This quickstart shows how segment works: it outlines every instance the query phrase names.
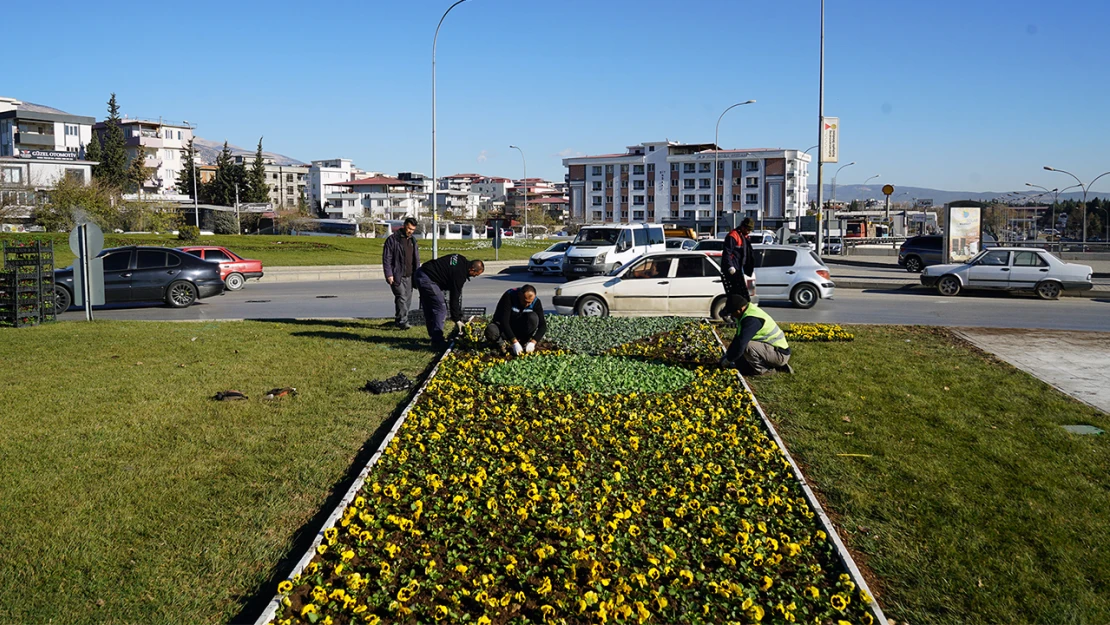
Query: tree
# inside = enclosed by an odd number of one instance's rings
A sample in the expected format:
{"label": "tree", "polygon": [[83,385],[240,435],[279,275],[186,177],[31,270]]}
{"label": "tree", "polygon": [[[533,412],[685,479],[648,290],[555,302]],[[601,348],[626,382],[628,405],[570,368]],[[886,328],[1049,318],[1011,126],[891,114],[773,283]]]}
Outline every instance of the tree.
{"label": "tree", "polygon": [[106,120],[101,148],[101,164],[98,168],[98,176],[102,182],[110,188],[123,189],[128,182],[126,144],[120,124],[119,107],[116,100],[116,95],[112,92],[108,105],[109,116]]}
{"label": "tree", "polygon": [[136,147],[136,156],[132,159],[127,171],[127,189],[134,190],[141,195],[143,183],[152,175],[153,169],[145,165],[146,159],[146,155],[141,145]]}
{"label": "tree", "polygon": [[109,231],[120,225],[120,213],[113,205],[113,196],[118,190],[96,180],[87,186],[81,180],[62,176],[48,193],[46,201],[34,211],[33,218],[36,224],[50,231],[67,231],[73,229],[78,216],[81,212],[103,229]]}
{"label": "tree", "polygon": [[264,203],[269,200],[269,187],[266,180],[266,176],[265,165],[263,159],[262,139],[260,136],[255,156],[248,178],[248,191],[246,195],[246,202]]}
{"label": "tree", "polygon": [[221,235],[238,234],[238,223],[234,213],[221,211],[215,211],[212,217],[211,223],[214,234]]}
{"label": "tree", "polygon": [[92,177],[97,179],[100,175],[100,163],[102,156],[101,144],[98,133],[93,132],[90,141],[85,147],[85,160],[96,162],[97,164],[92,166]]}
{"label": "tree", "polygon": [[852,200],[849,206],[848,210],[851,211],[857,211],[860,209],[860,205],[858,200]]}
{"label": "tree", "polygon": [[184,194],[188,195],[193,199],[194,191],[196,187],[199,196],[202,185],[198,179],[195,188],[193,180],[196,172],[195,165],[195,156],[193,140],[191,137],[185,154],[183,168],[178,174],[176,185],[178,192]]}
{"label": "tree", "polygon": [[[227,142],[225,141],[223,148],[216,161],[216,170],[214,178],[205,188],[204,196],[207,202],[223,206],[232,206],[235,202],[237,178],[241,176],[236,170],[236,166],[232,159],[232,155]],[[240,164],[239,169],[243,169]]]}

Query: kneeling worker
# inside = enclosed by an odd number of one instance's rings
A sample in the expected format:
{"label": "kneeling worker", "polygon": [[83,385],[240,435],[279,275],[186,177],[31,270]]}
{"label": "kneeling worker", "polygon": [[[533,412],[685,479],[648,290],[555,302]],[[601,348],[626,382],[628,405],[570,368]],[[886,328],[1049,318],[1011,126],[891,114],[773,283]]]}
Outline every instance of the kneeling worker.
{"label": "kneeling worker", "polygon": [[527,284],[522,287],[507,290],[500,299],[495,310],[493,318],[485,330],[486,339],[496,346],[507,343],[514,356],[525,352],[530,353],[534,351],[537,342],[543,338],[546,330],[546,322],[542,304],[536,294],[536,289],[531,285]]}
{"label": "kneeling worker", "polygon": [[736,366],[743,375],[761,375],[775,371],[786,373],[793,373],[793,369],[788,363],[791,352],[783,332],[772,318],[755,304],[748,301],[740,295],[729,295],[727,307],[737,319],[737,332],[721,361],[721,366],[726,367]]}
{"label": "kneeling worker", "polygon": [[419,291],[421,304],[424,314],[426,327],[434,349],[441,349],[447,345],[442,328],[449,311],[445,301],[445,292],[450,298],[450,319],[461,326],[463,320],[462,313],[462,289],[470,278],[481,275],[484,271],[484,263],[480,260],[470,261],[460,254],[452,254],[424,262],[414,274],[414,282]]}

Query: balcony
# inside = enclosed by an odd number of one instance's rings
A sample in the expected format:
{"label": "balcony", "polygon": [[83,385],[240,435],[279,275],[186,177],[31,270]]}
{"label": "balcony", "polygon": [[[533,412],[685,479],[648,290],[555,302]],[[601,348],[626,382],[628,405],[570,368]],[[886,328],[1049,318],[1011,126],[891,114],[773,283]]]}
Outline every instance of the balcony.
{"label": "balcony", "polygon": [[51,148],[55,147],[55,135],[51,134],[44,134],[24,132],[18,132],[15,136],[15,143],[22,146],[43,146]]}
{"label": "balcony", "polygon": [[155,136],[144,134],[140,136],[131,136],[125,138],[125,145],[131,147],[138,146],[140,145],[146,148],[162,148],[164,144],[163,139],[155,135]]}

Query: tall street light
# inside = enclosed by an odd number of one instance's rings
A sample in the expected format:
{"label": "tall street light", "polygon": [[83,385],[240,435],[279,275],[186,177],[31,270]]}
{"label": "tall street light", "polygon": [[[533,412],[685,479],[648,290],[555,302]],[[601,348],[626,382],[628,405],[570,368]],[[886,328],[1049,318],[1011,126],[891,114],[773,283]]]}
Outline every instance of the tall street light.
{"label": "tall street light", "polygon": [[199,207],[197,189],[197,173],[196,164],[195,141],[195,136],[192,132],[192,126],[187,120],[183,120],[183,123],[190,128],[190,148],[193,171],[193,186],[194,208],[194,213],[195,225],[199,231],[200,227],[199,220]]}
{"label": "tall street light", "polygon": [[1082,242],[1087,243],[1087,227],[1088,221],[1087,216],[1086,199],[1089,188],[1099,179],[1104,176],[1110,174],[1110,170],[1097,176],[1090,182],[1085,185],[1073,174],[1064,170],[1047,166],[1042,167],[1048,171],[1053,171],[1067,174],[1076,180],[1083,192],[1082,210],[1083,224]]}
{"label": "tall street light", "polygon": [[825,1],[821,0],[820,7],[819,95],[819,102],[818,121],[819,133],[817,167],[817,200],[818,220],[816,236],[816,248],[819,254],[824,248],[823,244],[821,223],[824,215],[823,208],[823,165],[822,161],[824,150],[824,43]]}
{"label": "tall street light", "polygon": [[[835,203],[836,199],[836,194],[837,178],[841,170],[845,168],[857,164],[853,161],[838,168],[834,174],[832,181],[831,196],[831,203]],[[830,211],[830,219],[825,221],[825,229],[827,233],[830,228],[829,222],[835,208]]]}
{"label": "tall street light", "polygon": [[[718,154],[720,150],[719,143],[719,126],[722,118],[728,111],[736,107],[755,103],[757,101],[752,99],[747,101],[734,104],[725,109],[720,115],[717,121],[715,130],[714,151],[713,184],[712,186],[713,192],[712,200],[714,231],[718,228],[717,221],[719,217],[717,202]],[[695,212],[695,231],[697,227],[697,212]]]}
{"label": "tall street light", "polygon": [[812,150],[817,148],[820,147],[816,145],[815,146],[811,146],[811,147],[806,149],[803,153],[803,154],[807,154]]}
{"label": "tall street light", "polygon": [[438,258],[438,227],[437,218],[438,210],[437,193],[438,181],[436,175],[437,154],[436,149],[436,79],[435,64],[436,48],[439,30],[448,13],[454,8],[467,0],[457,0],[443,14],[437,26],[433,40],[432,59],[431,67],[432,71],[432,180],[433,187],[432,192],[432,208],[433,259]]}
{"label": "tall street light", "polygon": [[[1058,197],[1060,193],[1079,186],[1080,185],[1072,185],[1063,189],[1057,188],[1050,190],[1044,187],[1038,185],[1034,185],[1030,183],[1025,183],[1025,185],[1034,188],[1040,189],[1047,193],[1053,193],[1054,199],[1052,210],[1052,217],[1051,228],[1055,231],[1058,226],[1057,215]],[[1057,239],[1059,242],[1059,232],[1056,232]]]}
{"label": "tall street light", "polygon": [[862,186],[866,186],[869,181],[875,178],[881,177],[880,176],[880,174],[876,174],[866,179]]}
{"label": "tall street light", "polygon": [[525,221],[524,237],[528,238],[529,227],[528,216],[527,175],[525,154],[520,147],[513,145],[509,145],[510,149],[515,149],[519,151],[522,158],[524,177],[522,180],[524,204],[523,208]]}

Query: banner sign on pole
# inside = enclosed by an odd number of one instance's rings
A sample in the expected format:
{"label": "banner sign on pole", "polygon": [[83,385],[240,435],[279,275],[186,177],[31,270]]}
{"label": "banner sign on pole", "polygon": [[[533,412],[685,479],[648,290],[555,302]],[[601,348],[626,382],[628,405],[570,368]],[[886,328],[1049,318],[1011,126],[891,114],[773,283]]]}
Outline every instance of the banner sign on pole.
{"label": "banner sign on pole", "polygon": [[834,163],[838,162],[839,147],[839,117],[822,117],[822,144],[820,158],[820,163]]}

